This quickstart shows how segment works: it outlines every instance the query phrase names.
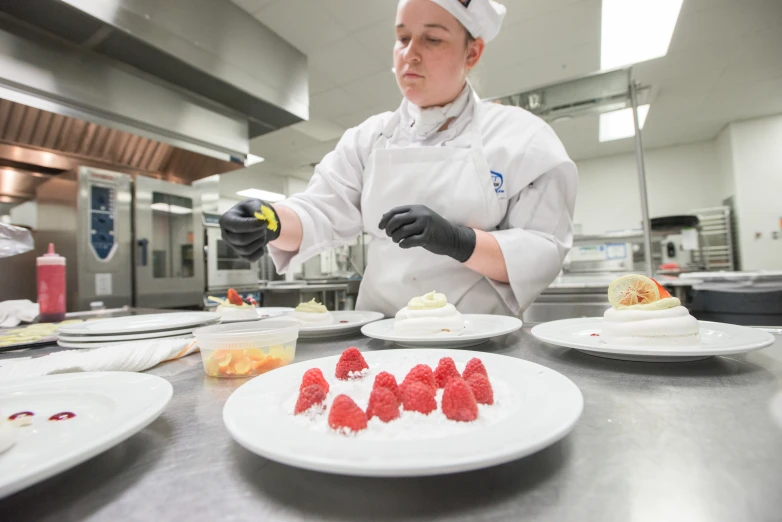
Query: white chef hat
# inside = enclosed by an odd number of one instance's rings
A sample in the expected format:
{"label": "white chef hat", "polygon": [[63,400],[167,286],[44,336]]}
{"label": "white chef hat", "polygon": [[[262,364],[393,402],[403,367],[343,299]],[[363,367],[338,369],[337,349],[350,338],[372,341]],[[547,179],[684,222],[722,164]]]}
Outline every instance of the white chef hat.
{"label": "white chef hat", "polygon": [[483,38],[487,43],[495,38],[499,33],[506,10],[505,6],[492,0],[431,0],[445,9],[461,22],[474,38]]}

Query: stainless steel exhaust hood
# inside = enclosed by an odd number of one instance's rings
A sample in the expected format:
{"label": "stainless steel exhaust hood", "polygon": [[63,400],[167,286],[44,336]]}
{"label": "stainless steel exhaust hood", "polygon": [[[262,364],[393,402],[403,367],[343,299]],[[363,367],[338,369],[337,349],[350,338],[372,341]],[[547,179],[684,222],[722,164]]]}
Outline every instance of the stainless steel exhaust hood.
{"label": "stainless steel exhaust hood", "polygon": [[0,0],[0,98],[41,111],[71,118],[237,164],[244,164],[250,138],[308,118],[307,57],[227,0]]}

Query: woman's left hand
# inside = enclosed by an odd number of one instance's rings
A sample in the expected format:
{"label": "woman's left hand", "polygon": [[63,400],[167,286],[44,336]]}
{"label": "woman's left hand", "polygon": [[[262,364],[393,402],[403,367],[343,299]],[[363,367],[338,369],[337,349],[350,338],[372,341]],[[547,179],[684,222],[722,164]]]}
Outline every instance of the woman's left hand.
{"label": "woman's left hand", "polygon": [[422,247],[436,254],[449,256],[460,262],[466,262],[473,254],[476,244],[476,235],[474,230],[468,227],[453,224],[423,204],[397,207],[384,214],[379,224],[379,228],[386,231],[387,235],[402,248]]}

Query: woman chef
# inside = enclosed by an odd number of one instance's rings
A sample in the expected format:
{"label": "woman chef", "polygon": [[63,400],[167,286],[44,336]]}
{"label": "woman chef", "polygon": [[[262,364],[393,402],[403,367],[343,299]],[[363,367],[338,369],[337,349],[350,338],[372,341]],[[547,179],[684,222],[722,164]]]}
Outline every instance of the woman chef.
{"label": "woman chef", "polygon": [[467,81],[467,73],[479,62],[486,44],[498,34],[506,8],[492,0],[400,0],[396,18],[396,41],[393,52],[396,78],[405,99],[395,113],[378,114],[345,133],[335,149],[320,161],[306,191],[272,206],[279,225],[270,227],[253,215],[266,203],[256,199],[243,201],[221,216],[222,237],[242,256],[256,261],[268,243],[271,257],[281,273],[323,251],[352,241],[363,230],[373,235],[356,309],[379,311],[391,317],[413,297],[433,291],[443,292],[462,313],[519,314],[554,280],[572,243],[572,220],[577,188],[577,170],[556,135],[544,121],[519,108],[481,102]]}

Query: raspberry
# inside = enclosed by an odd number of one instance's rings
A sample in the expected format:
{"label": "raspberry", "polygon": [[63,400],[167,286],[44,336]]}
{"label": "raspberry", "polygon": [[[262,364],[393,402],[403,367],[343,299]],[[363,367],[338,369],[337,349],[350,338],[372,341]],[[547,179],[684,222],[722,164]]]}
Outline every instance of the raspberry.
{"label": "raspberry", "polygon": [[480,404],[490,405],[494,404],[493,390],[489,380],[485,375],[478,373],[472,373],[466,380],[474,396],[477,403]]}
{"label": "raspberry", "polygon": [[369,368],[368,365],[358,349],[354,347],[350,347],[343,352],[336,366],[335,374],[338,379],[343,380],[347,380],[351,378],[355,378],[365,370]]}
{"label": "raspberry", "polygon": [[428,365],[420,364],[412,368],[405,377],[400,387],[400,389],[404,396],[404,388],[408,385],[414,382],[419,382],[427,386],[432,387],[433,393],[437,390],[432,370]]}
{"label": "raspberry", "polygon": [[367,427],[367,416],[355,403],[351,398],[346,395],[339,395],[334,400],[331,407],[328,418],[329,426],[335,430],[359,432]]}
{"label": "raspberry", "polygon": [[326,397],[326,393],[320,385],[316,384],[312,384],[301,389],[295,408],[294,414],[297,415],[306,411],[316,405],[323,407],[323,402]]}
{"label": "raspberry", "polygon": [[385,388],[392,392],[397,401],[397,405],[402,404],[402,394],[393,375],[387,372],[381,372],[376,376],[373,387],[373,391],[379,388]]}
{"label": "raspberry", "polygon": [[382,387],[377,387],[371,392],[366,414],[369,419],[377,417],[382,421],[387,423],[399,417],[399,404],[396,397],[389,389]]}
{"label": "raspberry", "polygon": [[240,295],[236,291],[235,289],[231,288],[227,292],[227,299],[231,305],[243,306],[244,302]]}
{"label": "raspberry", "polygon": [[438,388],[444,388],[451,377],[461,377],[452,358],[448,357],[440,359],[437,367],[434,372],[434,378]]}
{"label": "raspberry", "polygon": [[300,387],[300,391],[301,390],[310,385],[315,384],[319,385],[325,393],[328,393],[330,388],[329,384],[324,377],[320,369],[318,368],[311,368],[304,373]]}
{"label": "raspberry", "polygon": [[403,390],[403,409],[407,411],[416,411],[425,414],[429,414],[437,408],[437,404],[435,398],[435,389],[421,382],[413,381],[404,386]]}
{"label": "raspberry", "polygon": [[488,378],[487,372],[481,360],[477,358],[472,358],[466,365],[465,369],[462,374],[462,379],[467,379],[471,375],[475,373],[481,373]]}
{"label": "raspberry", "polygon": [[442,402],[442,411],[449,420],[468,422],[477,419],[478,415],[478,407],[474,396],[468,384],[462,379],[452,378],[447,384],[443,393]]}

